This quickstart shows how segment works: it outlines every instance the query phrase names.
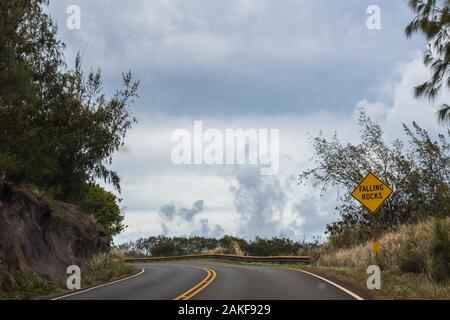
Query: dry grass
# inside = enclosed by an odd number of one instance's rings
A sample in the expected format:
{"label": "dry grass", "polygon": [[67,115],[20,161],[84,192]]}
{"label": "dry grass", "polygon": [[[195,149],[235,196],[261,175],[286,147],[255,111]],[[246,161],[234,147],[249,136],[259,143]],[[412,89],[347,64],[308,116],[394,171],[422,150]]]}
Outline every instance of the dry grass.
{"label": "dry grass", "polygon": [[[373,254],[371,248],[371,242],[367,242],[347,249],[334,249],[330,246],[325,245],[322,250],[319,258],[317,264],[321,266],[350,268],[361,271],[365,271],[368,265],[375,264],[379,265],[382,270],[397,273],[411,272],[418,273],[423,273],[432,276],[434,258],[432,253],[433,243],[435,236],[435,222],[431,220],[416,225],[402,226],[397,230],[383,235],[379,240],[382,249],[378,255]],[[448,218],[441,221],[444,228],[450,238],[450,219]]]}
{"label": "dry grass", "polygon": [[326,267],[314,266],[301,266],[296,268],[307,270],[322,275],[339,283],[348,288],[353,289],[357,288],[360,290],[356,293],[361,293],[370,299],[383,300],[446,300],[450,299],[450,285],[446,284],[439,284],[433,281],[425,274],[415,274],[409,273],[403,274],[392,272],[382,272],[382,279],[381,290],[367,290],[366,283],[368,276],[365,272],[347,268]]}
{"label": "dry grass", "polygon": [[239,243],[234,242],[232,246],[233,247],[226,247],[228,248],[223,247],[219,247],[212,250],[206,250],[201,253],[210,254],[229,254],[241,256],[245,256],[245,253],[243,252],[238,244]]}

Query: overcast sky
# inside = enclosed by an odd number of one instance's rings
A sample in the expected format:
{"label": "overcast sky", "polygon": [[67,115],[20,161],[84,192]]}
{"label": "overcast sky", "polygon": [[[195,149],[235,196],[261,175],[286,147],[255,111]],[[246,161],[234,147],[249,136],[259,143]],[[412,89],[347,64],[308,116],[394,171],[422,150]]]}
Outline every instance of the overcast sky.
{"label": "overcast sky", "polygon": [[[216,237],[229,234],[251,238],[257,235],[269,237],[283,235],[299,240],[323,234],[326,224],[335,219],[336,193],[332,191],[322,196],[311,185],[297,186],[296,175],[311,165],[308,161],[313,152],[308,143],[308,134],[316,135],[322,130],[326,136],[336,132],[345,140],[356,141],[355,109],[360,105],[384,125],[388,142],[401,134],[400,124],[418,120],[419,124],[432,131],[445,129],[436,125],[433,104],[413,99],[412,88],[427,79],[428,73],[421,63],[421,53],[425,48],[425,41],[419,37],[408,40],[404,35],[404,28],[412,16],[405,0],[276,0],[160,0],[98,1],[53,0],[49,12],[58,25],[60,35],[67,45],[66,56],[70,63],[78,51],[82,52],[84,68],[102,68],[105,90],[110,93],[120,85],[120,73],[130,69],[135,77],[141,80],[140,98],[133,107],[133,111],[140,121],[128,135],[125,148],[114,157],[113,167],[122,177],[122,194],[127,230],[115,239],[120,242],[151,235],[200,235]],[[262,177],[255,168],[242,166],[175,166],[171,160],[171,133],[178,128],[192,129],[194,120],[201,120],[206,127],[223,130],[237,128],[280,129],[280,170],[277,175]],[[69,30],[66,26],[68,5],[78,5],[81,10],[81,30]],[[366,11],[371,4],[381,8],[381,30],[368,30],[366,23],[369,16]]]}

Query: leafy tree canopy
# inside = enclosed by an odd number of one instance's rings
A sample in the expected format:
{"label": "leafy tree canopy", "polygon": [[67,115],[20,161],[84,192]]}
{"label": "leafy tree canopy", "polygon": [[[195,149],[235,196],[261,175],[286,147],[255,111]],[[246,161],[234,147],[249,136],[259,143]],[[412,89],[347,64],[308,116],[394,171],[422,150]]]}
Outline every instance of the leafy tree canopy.
{"label": "leafy tree canopy", "polygon": [[137,94],[139,82],[133,80],[130,72],[123,73],[123,86],[108,98],[103,92],[101,71],[91,71],[86,74],[82,69],[80,56],[78,56],[73,70],[67,67],[63,56],[64,44],[57,37],[57,28],[51,19],[44,11],[44,7],[48,4],[48,0],[8,0],[0,2],[0,102],[0,179],[7,179],[16,183],[30,183],[50,192],[59,199],[79,203],[86,195],[86,185],[91,184],[99,178],[111,184],[120,192],[120,179],[117,173],[109,169],[113,153],[119,149],[127,132],[136,120],[129,108]]}
{"label": "leafy tree canopy", "polygon": [[[449,34],[450,28],[450,0],[409,0],[409,4],[415,15],[414,19],[410,23],[405,30],[407,36],[410,37],[415,33],[422,34],[426,39],[428,43],[428,47],[424,54],[424,64],[429,67],[432,73],[431,79],[420,85],[415,88],[415,93],[416,97],[426,97],[433,100],[441,90],[443,86],[450,88],[450,38]],[[438,113],[438,120],[441,122],[450,122],[450,105],[444,104]]]}
{"label": "leafy tree canopy", "polygon": [[410,127],[402,125],[408,141],[395,140],[391,145],[385,142],[381,125],[372,120],[360,108],[358,123],[359,121],[361,142],[357,144],[345,143],[340,140],[336,134],[330,140],[321,135],[311,138],[311,142],[315,150],[313,158],[314,167],[300,174],[299,179],[301,183],[311,179],[316,186],[321,186],[325,192],[329,186],[338,187],[340,203],[336,209],[342,219],[327,226],[328,231],[332,236],[341,234],[353,229],[370,230],[371,216],[364,208],[351,197],[351,193],[368,172],[372,172],[386,182],[390,187],[394,189],[394,193],[381,208],[377,215],[377,220],[382,231],[391,229],[401,224],[415,223],[430,216],[439,217],[449,216],[450,212],[450,145],[448,138],[450,131],[445,135],[439,135],[435,141],[428,132],[415,123]]}

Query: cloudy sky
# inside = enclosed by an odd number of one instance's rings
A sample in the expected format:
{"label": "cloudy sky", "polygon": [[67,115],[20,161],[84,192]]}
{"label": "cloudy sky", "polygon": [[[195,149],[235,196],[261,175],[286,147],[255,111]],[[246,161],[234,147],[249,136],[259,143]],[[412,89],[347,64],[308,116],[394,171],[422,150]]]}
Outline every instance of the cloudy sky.
{"label": "cloudy sky", "polygon": [[[421,53],[425,47],[424,40],[419,37],[407,40],[403,30],[412,15],[404,0],[160,0],[98,1],[53,0],[49,10],[59,29],[60,35],[67,45],[66,56],[70,62],[80,50],[85,68],[103,69],[105,92],[112,93],[120,84],[120,73],[130,69],[136,78],[141,80],[140,98],[133,107],[133,112],[140,120],[127,137],[126,146],[114,158],[113,168],[122,176],[122,194],[127,230],[116,238],[117,243],[150,235],[200,235],[216,237],[229,234],[251,238],[257,235],[269,237],[283,235],[299,240],[323,234],[326,224],[335,219],[336,192],[332,191],[322,195],[310,185],[297,186],[296,175],[311,165],[308,161],[312,153],[307,135],[316,135],[322,130],[326,136],[336,132],[345,140],[354,141],[358,131],[355,120],[355,110],[359,105],[383,124],[388,141],[401,135],[400,123],[418,120],[420,125],[432,131],[445,129],[436,125],[433,104],[413,99],[412,88],[427,79],[428,74],[421,62]],[[238,128],[280,129],[280,169],[277,175],[261,176],[258,168],[247,166],[174,165],[171,159],[171,133],[178,128],[193,130],[194,120],[202,120],[205,127],[222,130]],[[66,28],[67,8],[76,4],[81,10],[81,28],[73,30]],[[381,8],[381,30],[369,30],[366,23],[369,15],[366,11],[371,4]]]}

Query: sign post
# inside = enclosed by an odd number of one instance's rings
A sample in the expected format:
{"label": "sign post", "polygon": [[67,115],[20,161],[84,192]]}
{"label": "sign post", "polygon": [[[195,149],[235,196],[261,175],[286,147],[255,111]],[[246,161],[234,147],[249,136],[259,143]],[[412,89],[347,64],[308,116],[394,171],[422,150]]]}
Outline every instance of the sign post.
{"label": "sign post", "polygon": [[[372,215],[372,225],[375,226],[374,219],[375,219],[375,215],[388,198],[392,195],[393,191],[389,186],[375,175],[370,172],[359,184],[354,190],[351,195],[367,209]],[[376,254],[380,251],[380,244],[377,240],[377,235],[374,235],[374,241],[372,247],[373,252]]]}

